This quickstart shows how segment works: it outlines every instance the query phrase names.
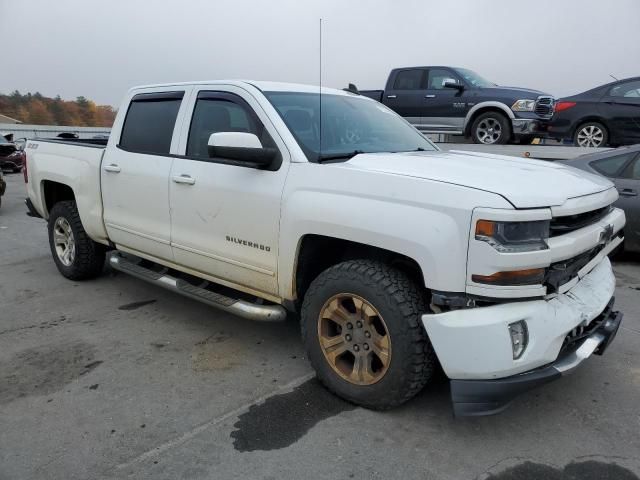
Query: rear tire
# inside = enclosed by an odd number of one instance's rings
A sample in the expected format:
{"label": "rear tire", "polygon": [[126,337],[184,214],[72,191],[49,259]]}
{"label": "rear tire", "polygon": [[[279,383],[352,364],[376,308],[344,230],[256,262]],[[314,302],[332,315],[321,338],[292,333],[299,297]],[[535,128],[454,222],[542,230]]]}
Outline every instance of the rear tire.
{"label": "rear tire", "polygon": [[77,280],[83,280],[97,277],[103,271],[106,251],[104,246],[93,241],[87,234],[83,226],[78,213],[75,201],[62,201],[54,205],[50,212],[48,223],[49,243],[54,261],[61,274],[68,279]]}
{"label": "rear tire", "polygon": [[598,122],[587,122],[582,124],[576,128],[573,141],[575,146],[584,147],[605,147],[608,142],[608,133],[605,126]]}
{"label": "rear tire", "polygon": [[471,128],[471,136],[474,143],[479,144],[507,144],[511,140],[512,134],[511,122],[504,114],[493,111],[489,111],[478,116],[474,121]]}
{"label": "rear tire", "polygon": [[401,272],[381,262],[368,260],[353,260],[338,264],[324,271],[311,284],[305,295],[301,311],[301,325],[302,337],[311,363],[320,381],[332,392],[352,403],[373,409],[388,409],[406,402],[421,390],[437,369],[436,357],[421,321],[421,315],[429,311],[423,290]]}

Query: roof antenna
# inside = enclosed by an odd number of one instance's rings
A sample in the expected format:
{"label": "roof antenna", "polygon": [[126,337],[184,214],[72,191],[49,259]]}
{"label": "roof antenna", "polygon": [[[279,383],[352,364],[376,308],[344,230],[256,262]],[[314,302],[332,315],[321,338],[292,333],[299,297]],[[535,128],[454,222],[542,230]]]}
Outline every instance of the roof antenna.
{"label": "roof antenna", "polygon": [[319,159],[322,155],[322,18],[319,18]]}
{"label": "roof antenna", "polygon": [[608,75],[614,79],[614,80],[618,81],[620,80],[611,74]]}

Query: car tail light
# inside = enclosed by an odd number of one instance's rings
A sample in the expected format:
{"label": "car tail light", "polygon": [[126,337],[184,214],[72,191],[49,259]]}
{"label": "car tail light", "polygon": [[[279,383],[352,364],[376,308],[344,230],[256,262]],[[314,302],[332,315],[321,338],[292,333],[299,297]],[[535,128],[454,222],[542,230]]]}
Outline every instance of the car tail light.
{"label": "car tail light", "polygon": [[23,175],[25,183],[28,183],[28,179],[27,160],[27,156],[25,151],[24,155],[23,164]]}
{"label": "car tail light", "polygon": [[556,103],[554,108],[554,112],[560,112],[564,110],[566,110],[575,106],[577,102],[561,101]]}

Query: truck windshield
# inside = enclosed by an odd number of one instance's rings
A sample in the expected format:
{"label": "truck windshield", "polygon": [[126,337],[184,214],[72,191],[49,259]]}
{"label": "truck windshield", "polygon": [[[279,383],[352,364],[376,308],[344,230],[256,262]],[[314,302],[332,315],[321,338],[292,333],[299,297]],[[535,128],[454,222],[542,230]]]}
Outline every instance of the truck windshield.
{"label": "truck windshield", "polygon": [[457,68],[456,71],[470,84],[475,87],[491,87],[496,86],[496,84],[485,79],[475,72],[471,70],[463,68]]}
{"label": "truck windshield", "polygon": [[[322,94],[322,110],[320,106],[320,93],[280,92],[265,92],[266,97],[270,101],[294,136],[309,160],[313,162],[321,162],[325,160],[345,160],[360,153],[423,151],[434,151],[438,148],[395,113],[378,102],[358,96],[327,94]],[[322,123],[319,122],[321,110]]]}

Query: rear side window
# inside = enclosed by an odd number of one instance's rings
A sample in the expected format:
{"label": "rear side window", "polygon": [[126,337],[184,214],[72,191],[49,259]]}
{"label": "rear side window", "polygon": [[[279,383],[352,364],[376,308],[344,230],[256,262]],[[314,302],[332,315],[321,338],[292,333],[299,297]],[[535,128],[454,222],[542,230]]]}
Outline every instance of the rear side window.
{"label": "rear side window", "polygon": [[636,98],[640,98],[640,80],[623,83],[613,87],[610,92],[610,96],[615,97]]}
{"label": "rear side window", "polygon": [[623,178],[626,178],[634,180],[640,180],[640,156],[639,156],[628,166],[627,166],[623,174]]}
{"label": "rear side window", "polygon": [[125,119],[120,140],[119,146],[128,151],[142,153],[168,155],[170,151],[171,142],[176,120],[184,92],[163,92],[161,93],[139,94],[132,99]]}
{"label": "rear side window", "polygon": [[610,177],[618,177],[620,172],[628,162],[630,160],[635,156],[635,152],[621,155],[618,155],[603,159],[594,161],[590,163],[590,166],[603,175]]}
{"label": "rear side window", "polygon": [[424,75],[425,70],[417,69],[411,70],[404,70],[397,73],[396,78],[394,84],[394,89],[399,90],[417,90],[422,88]]}

